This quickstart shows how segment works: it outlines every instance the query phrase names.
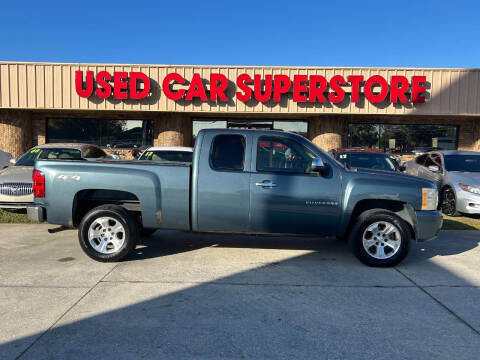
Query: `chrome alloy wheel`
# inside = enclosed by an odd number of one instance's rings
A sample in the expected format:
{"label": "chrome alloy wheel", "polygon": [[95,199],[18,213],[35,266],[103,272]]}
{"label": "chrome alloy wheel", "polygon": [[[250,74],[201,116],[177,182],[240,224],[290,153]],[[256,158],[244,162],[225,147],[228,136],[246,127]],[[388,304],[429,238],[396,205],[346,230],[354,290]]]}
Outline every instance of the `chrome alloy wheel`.
{"label": "chrome alloy wheel", "polygon": [[119,221],[111,217],[101,217],[94,220],[89,227],[88,232],[88,240],[93,249],[102,254],[110,254],[119,251],[125,242],[125,228]]}
{"label": "chrome alloy wheel", "polygon": [[362,239],[365,251],[371,256],[377,259],[388,259],[397,253],[401,245],[401,236],[400,231],[396,226],[389,222],[383,221],[379,221],[368,226],[364,231]]}

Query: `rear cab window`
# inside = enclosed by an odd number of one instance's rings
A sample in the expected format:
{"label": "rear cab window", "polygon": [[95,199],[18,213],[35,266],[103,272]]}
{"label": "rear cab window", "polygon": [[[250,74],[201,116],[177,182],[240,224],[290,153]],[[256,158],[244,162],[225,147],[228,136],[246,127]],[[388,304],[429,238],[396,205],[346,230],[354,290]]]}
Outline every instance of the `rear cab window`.
{"label": "rear cab window", "polygon": [[213,139],[210,155],[210,165],[212,169],[219,171],[243,171],[245,159],[245,149],[246,143],[244,135],[234,134],[224,134],[222,135],[218,135]]}

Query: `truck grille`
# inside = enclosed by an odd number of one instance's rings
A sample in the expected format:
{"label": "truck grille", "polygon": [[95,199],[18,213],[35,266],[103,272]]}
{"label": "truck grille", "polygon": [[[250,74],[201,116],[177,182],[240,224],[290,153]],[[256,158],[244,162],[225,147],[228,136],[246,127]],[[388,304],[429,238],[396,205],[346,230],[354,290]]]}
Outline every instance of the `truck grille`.
{"label": "truck grille", "polygon": [[0,184],[0,194],[8,196],[23,196],[32,194],[32,184],[30,183],[3,183],[5,184]]}

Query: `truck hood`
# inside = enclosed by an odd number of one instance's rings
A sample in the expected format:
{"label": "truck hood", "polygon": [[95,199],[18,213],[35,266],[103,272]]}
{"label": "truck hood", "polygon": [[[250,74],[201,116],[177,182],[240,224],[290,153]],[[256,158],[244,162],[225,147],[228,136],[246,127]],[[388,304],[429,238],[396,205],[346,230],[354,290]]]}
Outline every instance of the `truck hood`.
{"label": "truck hood", "polygon": [[460,183],[473,186],[480,186],[480,173],[478,172],[461,172],[453,171],[448,173],[451,182],[455,184]]}
{"label": "truck hood", "polygon": [[25,166],[12,166],[7,168],[0,171],[0,183],[32,183],[32,175],[33,167]]}
{"label": "truck hood", "polygon": [[408,182],[416,185],[420,187],[436,188],[437,186],[434,182],[415,176],[397,172],[392,171],[371,169],[361,168],[352,168],[348,171],[356,172],[358,174],[362,174],[370,176],[374,176],[374,178],[380,177],[384,179],[388,179],[391,181],[392,185],[399,181],[404,182]]}

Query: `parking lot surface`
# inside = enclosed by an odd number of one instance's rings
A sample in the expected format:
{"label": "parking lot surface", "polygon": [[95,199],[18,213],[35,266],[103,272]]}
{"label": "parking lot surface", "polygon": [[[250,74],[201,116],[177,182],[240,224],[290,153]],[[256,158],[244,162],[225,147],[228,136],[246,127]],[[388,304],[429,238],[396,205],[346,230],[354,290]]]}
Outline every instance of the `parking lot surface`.
{"label": "parking lot surface", "polygon": [[93,261],[81,252],[74,230],[48,234],[49,225],[2,225],[0,232],[0,359],[33,359],[56,358],[81,359],[96,357],[111,359],[154,358],[168,359],[319,358],[375,358],[382,359],[403,358],[477,359],[480,351],[480,231],[441,231],[439,239],[426,243],[412,243],[411,253],[403,263],[395,268],[382,269],[365,267],[354,258],[345,242],[333,239],[285,238],[196,234],[169,231],[159,232],[141,240],[135,255],[121,263],[106,264]]}

